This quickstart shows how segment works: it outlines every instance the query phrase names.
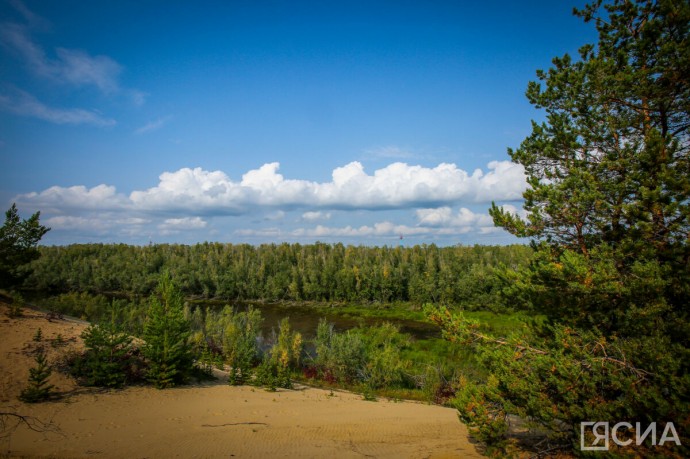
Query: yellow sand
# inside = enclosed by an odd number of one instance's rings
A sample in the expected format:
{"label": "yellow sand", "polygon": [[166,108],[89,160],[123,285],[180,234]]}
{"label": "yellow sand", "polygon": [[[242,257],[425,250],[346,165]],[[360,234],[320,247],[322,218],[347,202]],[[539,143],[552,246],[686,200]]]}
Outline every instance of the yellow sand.
{"label": "yellow sand", "polygon": [[34,364],[30,351],[36,344],[32,340],[36,329],[41,326],[49,359],[53,363],[70,348],[77,349],[82,345],[77,339],[55,350],[48,341],[59,333],[66,339],[78,336],[85,324],[66,320],[49,322],[43,315],[26,309],[24,318],[8,319],[0,307],[0,411],[17,412],[51,424],[58,431],[34,432],[22,426],[0,441],[0,455],[7,454],[12,457],[164,458],[180,457],[217,458],[241,457],[324,458],[357,457],[424,458],[481,457],[469,439],[466,427],[460,423],[455,410],[412,402],[364,401],[360,395],[305,387],[271,393],[259,388],[227,386],[223,381],[164,390],[145,387],[135,387],[114,391],[105,391],[77,387],[70,378],[54,371],[50,380],[63,395],[56,401],[34,404],[22,404],[16,397],[26,384],[29,368]]}

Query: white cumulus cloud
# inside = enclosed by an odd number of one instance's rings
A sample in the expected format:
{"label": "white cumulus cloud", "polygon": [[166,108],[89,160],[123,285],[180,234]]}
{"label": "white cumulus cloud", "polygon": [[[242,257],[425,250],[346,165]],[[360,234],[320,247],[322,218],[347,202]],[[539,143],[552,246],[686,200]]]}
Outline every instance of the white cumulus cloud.
{"label": "white cumulus cloud", "polygon": [[417,209],[416,214],[420,226],[431,227],[493,227],[493,220],[488,214],[480,213],[476,213],[466,208],[460,208],[455,214],[450,207],[445,206],[440,208],[428,209]]}
{"label": "white cumulus cloud", "polygon": [[[83,186],[62,187],[54,186],[43,191],[18,196],[17,201],[55,207],[84,208],[106,207],[145,211],[182,212],[190,214],[237,215],[247,213],[257,208],[308,208],[310,213],[303,214],[304,219],[325,218],[328,213],[316,213],[328,209],[376,209],[435,208],[435,212],[420,211],[420,220],[426,224],[445,221],[450,218],[441,207],[462,203],[515,200],[519,198],[526,185],[522,168],[505,162],[490,162],[488,174],[478,170],[471,175],[451,164],[442,164],[434,168],[395,163],[367,175],[360,163],[354,162],[333,171],[331,182],[320,183],[303,180],[286,179],[278,173],[279,163],[271,163],[245,173],[240,181],[234,181],[221,171],[207,171],[200,168],[184,168],[174,172],[165,172],[160,175],[158,185],[145,190],[135,190],[127,197],[117,193],[115,187],[103,184],[89,189]],[[453,218],[468,218],[464,214]]]}
{"label": "white cumulus cloud", "polygon": [[243,174],[241,181],[232,181],[225,172],[186,168],[161,174],[159,184],[146,190],[131,192],[130,199],[137,208],[169,210],[197,209],[216,214],[241,214],[256,206],[277,207],[305,207],[317,209],[392,209],[449,205],[461,202],[488,202],[494,200],[507,201],[519,199],[526,186],[523,167],[506,161],[489,163],[487,174],[478,169],[470,175],[455,165],[444,163],[432,168],[397,162],[368,174],[360,162],[353,162],[332,171],[332,181],[321,183],[297,179],[287,179],[279,173],[279,162],[269,163]]}
{"label": "white cumulus cloud", "polygon": [[91,188],[83,186],[62,187],[54,186],[40,192],[33,192],[17,196],[14,200],[21,204],[26,204],[34,208],[47,210],[57,213],[63,213],[75,210],[106,210],[110,209],[121,210],[129,207],[129,201],[126,196],[117,193],[115,187],[102,184]]}
{"label": "white cumulus cloud", "polygon": [[[389,238],[402,234],[406,236],[435,237],[496,232],[489,215],[472,211],[467,207],[488,201],[508,202],[520,196],[526,185],[521,167],[505,162],[491,162],[487,171],[477,170],[470,174],[452,164],[441,164],[432,168],[396,162],[367,174],[360,162],[352,162],[333,170],[331,181],[321,182],[286,178],[279,172],[279,163],[269,163],[244,173],[238,181],[222,171],[208,171],[201,168],[185,168],[160,174],[158,183],[150,188],[132,191],[129,195],[119,193],[114,186],[103,184],[89,188],[82,185],[67,187],[53,186],[42,191],[15,196],[14,202],[27,211],[42,210],[44,218],[50,218],[56,229],[85,228],[101,231],[110,228],[112,234],[140,235],[145,233],[165,235],[219,234],[220,224],[208,224],[222,217],[253,216],[244,220],[235,220],[235,227],[227,233],[245,237],[312,239],[332,237],[351,238]],[[330,219],[336,210],[341,218],[344,212],[367,211],[398,212],[412,209],[417,223],[400,224],[387,220],[372,224],[361,212],[356,217],[360,224],[326,226],[322,223],[314,227],[294,228],[297,222],[316,224]],[[503,204],[505,209],[523,215],[513,204]],[[280,228],[252,227],[270,222]]]}

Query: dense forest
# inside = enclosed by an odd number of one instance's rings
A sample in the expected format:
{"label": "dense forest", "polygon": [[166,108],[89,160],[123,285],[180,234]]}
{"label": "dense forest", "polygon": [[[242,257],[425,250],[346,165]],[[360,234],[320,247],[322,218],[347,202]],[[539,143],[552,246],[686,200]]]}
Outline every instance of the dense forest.
{"label": "dense forest", "polygon": [[111,293],[118,292],[136,295],[148,295],[153,291],[163,270],[170,272],[186,296],[232,300],[366,302],[410,302],[421,305],[427,302],[461,305],[466,309],[495,307],[501,280],[493,273],[498,266],[514,269],[527,264],[533,251],[527,246],[458,246],[441,248],[434,245],[408,247],[369,247],[319,243],[307,245],[293,244],[238,245],[215,243],[191,245],[156,245],[142,246],[94,244],[47,247],[40,247],[41,257],[32,263],[30,276],[25,281],[24,288],[53,293],[68,292]]}

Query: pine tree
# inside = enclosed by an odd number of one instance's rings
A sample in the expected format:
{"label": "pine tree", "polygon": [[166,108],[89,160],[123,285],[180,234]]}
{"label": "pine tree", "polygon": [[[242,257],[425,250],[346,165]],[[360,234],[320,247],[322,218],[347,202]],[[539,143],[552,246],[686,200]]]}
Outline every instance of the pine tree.
{"label": "pine tree", "polygon": [[156,387],[161,388],[171,387],[186,382],[193,368],[193,357],[189,338],[191,333],[189,323],[184,319],[182,293],[172,280],[170,274],[166,272],[161,277],[155,294],[150,297],[146,322],[144,326],[144,335],[145,345],[143,349],[143,353],[148,362],[149,367],[147,377]]}
{"label": "pine tree", "polygon": [[52,373],[52,370],[48,364],[44,348],[38,348],[35,358],[36,367],[30,369],[29,384],[21,393],[19,397],[20,400],[27,403],[35,403],[47,400],[52,397],[54,386],[48,383],[48,379]]}
{"label": "pine tree", "polygon": [[0,288],[8,288],[21,283],[29,272],[25,268],[28,263],[40,257],[37,245],[40,240],[50,229],[39,224],[40,212],[36,212],[28,219],[20,219],[16,205],[12,205],[5,214],[6,218],[5,222],[0,229]]}
{"label": "pine tree", "polygon": [[115,305],[111,304],[110,318],[106,321],[88,327],[81,336],[86,348],[84,359],[84,372],[88,385],[111,387],[121,387],[126,383],[127,373],[129,365],[129,355],[132,339],[121,327],[117,321]]}
{"label": "pine tree", "polygon": [[[452,339],[477,346],[479,355],[491,373],[486,382],[478,387],[466,381],[456,401],[464,419],[474,425],[485,439],[499,443],[505,439],[507,415],[514,415],[531,420],[550,436],[551,445],[569,448],[579,444],[579,422],[595,421],[675,423],[685,445],[690,445],[690,325],[688,305],[690,301],[690,81],[690,3],[669,0],[613,0],[604,4],[600,0],[576,13],[586,21],[594,21],[599,32],[599,44],[581,47],[579,61],[566,56],[554,59],[552,69],[537,72],[540,81],[529,83],[527,97],[532,104],[547,111],[545,123],[533,123],[532,133],[517,150],[509,150],[512,159],[525,167],[529,186],[524,195],[525,219],[494,205],[490,212],[496,224],[518,236],[532,238],[535,256],[527,268],[504,272],[506,302],[547,318],[528,333],[501,339],[479,332],[478,324],[438,307],[431,314]],[[682,455],[688,449],[653,453]],[[646,445],[636,454],[647,455]]]}

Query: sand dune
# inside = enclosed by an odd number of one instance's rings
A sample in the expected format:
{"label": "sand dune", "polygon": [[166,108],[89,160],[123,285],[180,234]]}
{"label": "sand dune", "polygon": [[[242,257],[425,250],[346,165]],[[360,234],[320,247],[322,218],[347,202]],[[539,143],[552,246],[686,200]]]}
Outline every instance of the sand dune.
{"label": "sand dune", "polygon": [[15,457],[162,458],[294,457],[305,458],[342,457],[421,458],[482,457],[469,440],[467,430],[459,421],[455,410],[418,403],[380,400],[376,402],[365,401],[357,394],[304,387],[273,392],[251,387],[230,387],[221,381],[166,390],[143,387],[135,387],[113,391],[87,389],[76,386],[71,378],[54,372],[51,381],[63,395],[59,400],[31,405],[19,402],[16,397],[25,385],[33,360],[29,352],[37,344],[32,341],[36,328],[41,327],[50,361],[55,361],[63,351],[82,345],[77,339],[55,350],[47,342],[59,333],[65,338],[76,337],[86,325],[68,321],[48,322],[41,314],[27,310],[24,318],[16,319],[0,318],[0,410],[18,412],[52,424],[58,431],[34,432],[22,426],[0,441],[0,453]]}

